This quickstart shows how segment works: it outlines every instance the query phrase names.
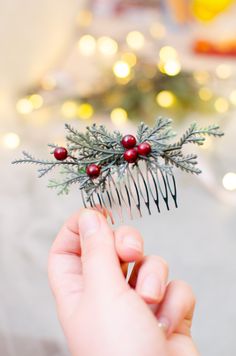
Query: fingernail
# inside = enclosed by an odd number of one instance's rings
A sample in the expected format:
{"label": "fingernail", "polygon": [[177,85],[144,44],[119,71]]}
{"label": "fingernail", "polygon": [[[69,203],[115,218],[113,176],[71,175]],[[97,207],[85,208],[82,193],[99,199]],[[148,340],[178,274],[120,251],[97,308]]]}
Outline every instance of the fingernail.
{"label": "fingernail", "polygon": [[144,279],[141,285],[141,295],[144,297],[146,297],[156,300],[160,297],[162,288],[160,283],[157,277],[154,273],[149,273]]}
{"label": "fingernail", "polygon": [[163,317],[159,317],[158,320],[158,326],[166,333],[168,332],[169,326],[169,322],[167,318]]}
{"label": "fingernail", "polygon": [[124,236],[123,241],[123,245],[127,248],[131,248],[129,249],[135,250],[139,252],[143,251],[142,250],[142,243],[134,237],[132,236],[127,235],[129,236]]}
{"label": "fingernail", "polygon": [[81,214],[80,218],[79,219],[79,229],[81,237],[85,239],[86,238],[92,235],[99,229],[100,223],[98,215],[95,211],[91,210],[87,209],[89,210],[84,210]]}

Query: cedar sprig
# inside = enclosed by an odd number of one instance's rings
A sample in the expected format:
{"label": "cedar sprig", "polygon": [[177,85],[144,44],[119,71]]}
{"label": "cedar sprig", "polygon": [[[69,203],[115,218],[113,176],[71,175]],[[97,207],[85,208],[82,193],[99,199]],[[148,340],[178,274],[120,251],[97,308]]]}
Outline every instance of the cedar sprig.
{"label": "cedar sprig", "polygon": [[[30,154],[24,151],[22,158],[11,162],[14,164],[26,163],[39,165],[38,172],[40,177],[44,176],[58,166],[62,168],[60,172],[62,178],[59,182],[56,178],[49,180],[49,187],[58,189],[58,194],[68,193],[71,185],[78,183],[80,188],[84,190],[88,197],[95,191],[106,189],[107,180],[115,173],[120,181],[123,178],[129,168],[129,164],[123,159],[124,149],[121,143],[122,135],[118,130],[111,133],[102,125],[93,124],[92,126],[86,128],[85,132],[80,132],[68,124],[65,124],[68,155],[67,159],[62,161],[37,159]],[[139,156],[138,161],[131,166],[137,166],[139,160],[145,160],[148,167],[154,170],[158,169],[167,174],[173,174],[172,170],[174,166],[188,173],[198,174],[202,172],[197,166],[197,154],[191,154],[185,155],[183,152],[183,145],[190,143],[201,145],[205,142],[205,135],[219,137],[223,135],[218,125],[213,125],[203,128],[199,128],[196,123],[191,124],[190,126],[175,144],[168,142],[176,136],[171,126],[172,119],[167,118],[158,118],[151,129],[147,124],[141,122],[137,129],[136,139],[138,144],[144,142],[148,142],[152,147],[151,153],[147,156]],[[95,164],[101,166],[101,172],[98,178],[92,180],[86,173],[86,167],[91,164]],[[48,144],[51,150],[51,154],[58,146],[54,144]]]}

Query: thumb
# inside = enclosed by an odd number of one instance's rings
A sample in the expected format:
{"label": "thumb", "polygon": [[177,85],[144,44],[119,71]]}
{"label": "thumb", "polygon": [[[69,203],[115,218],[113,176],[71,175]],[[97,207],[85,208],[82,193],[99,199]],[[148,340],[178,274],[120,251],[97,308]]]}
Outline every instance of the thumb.
{"label": "thumb", "polygon": [[107,221],[103,215],[97,211],[90,209],[84,209],[80,212],[78,224],[81,243],[81,255],[84,284],[85,290],[89,289],[93,291],[96,295],[100,292],[116,292],[120,293],[129,286],[126,283],[120,267],[120,263],[115,248],[115,243],[113,233],[107,222]]}

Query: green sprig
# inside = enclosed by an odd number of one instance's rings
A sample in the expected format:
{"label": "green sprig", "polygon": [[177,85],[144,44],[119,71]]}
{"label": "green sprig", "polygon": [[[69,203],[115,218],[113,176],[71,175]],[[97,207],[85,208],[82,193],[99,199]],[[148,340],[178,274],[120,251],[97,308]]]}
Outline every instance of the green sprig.
{"label": "green sprig", "polygon": [[[27,152],[23,151],[23,158],[11,162],[14,164],[26,163],[39,165],[38,173],[40,178],[59,166],[63,168],[60,172],[62,180],[53,179],[49,180],[49,187],[58,189],[58,194],[68,193],[71,185],[78,183],[80,188],[84,190],[88,196],[99,189],[103,191],[106,189],[107,179],[116,173],[119,181],[123,178],[129,165],[123,158],[124,148],[121,143],[122,135],[118,130],[110,134],[103,125],[98,125],[94,124],[86,129],[83,134],[68,124],[65,124],[68,154],[67,160],[62,161],[37,159]],[[218,125],[213,125],[203,128],[198,128],[196,123],[191,124],[190,126],[176,143],[168,143],[176,135],[171,126],[172,119],[167,118],[158,118],[152,128],[142,122],[138,126],[136,135],[137,143],[147,142],[151,145],[152,149],[151,153],[147,156],[139,156],[139,160],[145,160],[149,168],[154,170],[158,169],[165,173],[173,174],[172,170],[174,166],[188,173],[198,174],[202,172],[197,166],[197,154],[191,154],[185,155],[183,152],[183,145],[190,143],[201,145],[205,142],[205,135],[217,137],[221,137],[223,134]],[[96,179],[90,179],[86,173],[86,167],[93,163],[101,166],[101,175]],[[58,146],[54,144],[49,144],[52,154]]]}

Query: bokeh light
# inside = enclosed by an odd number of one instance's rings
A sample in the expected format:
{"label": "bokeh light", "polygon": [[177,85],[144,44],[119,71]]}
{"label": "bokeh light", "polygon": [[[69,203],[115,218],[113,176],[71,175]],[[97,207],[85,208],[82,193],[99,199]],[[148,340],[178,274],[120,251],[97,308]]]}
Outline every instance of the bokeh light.
{"label": "bokeh light", "polygon": [[77,114],[78,105],[75,101],[71,101],[69,100],[67,101],[66,101],[62,104],[61,111],[64,117],[69,118],[75,118]]}
{"label": "bokeh light", "polygon": [[28,114],[32,112],[34,108],[33,109],[33,105],[31,101],[27,98],[22,98],[18,100],[16,104],[16,111],[17,109],[18,113],[23,114]]}
{"label": "bokeh light", "polygon": [[118,49],[118,46],[116,41],[109,37],[105,36],[102,37],[101,37],[97,40],[97,44],[99,52],[103,54],[105,56],[111,56],[115,55]]}
{"label": "bokeh light", "polygon": [[127,121],[128,117],[127,111],[120,107],[119,107],[112,110],[110,115],[111,119],[111,120],[116,126],[120,126],[124,125]]}
{"label": "bokeh light", "polygon": [[216,99],[214,104],[216,111],[220,113],[224,113],[228,111],[229,107],[229,102],[224,97],[220,97]]}
{"label": "bokeh light", "polygon": [[231,66],[230,66],[226,64],[221,64],[217,66],[216,71],[216,76],[217,74],[218,78],[223,79],[227,79],[231,76],[232,72],[232,70]]}
{"label": "bokeh light", "polygon": [[83,103],[79,105],[77,111],[77,116],[81,119],[85,120],[89,119],[93,116],[94,112],[94,110],[91,104],[87,103]]}
{"label": "bokeh light", "polygon": [[175,48],[174,48],[170,46],[165,46],[160,49],[159,54],[160,60],[158,64],[158,67],[161,72],[165,74],[170,76],[174,76],[178,74],[181,70],[181,65],[178,59],[178,54]]}
{"label": "bokeh light", "polygon": [[81,37],[78,43],[78,47],[81,54],[85,56],[91,56],[95,54],[96,48],[96,41],[94,37],[90,35],[85,35]]}
{"label": "bokeh light", "polygon": [[137,31],[132,31],[127,34],[126,40],[129,47],[135,50],[141,50],[139,49],[143,48],[145,40],[143,34],[141,32]]}
{"label": "bokeh light", "polygon": [[236,90],[233,90],[230,94],[229,98],[232,104],[236,106]]}
{"label": "bokeh light", "polygon": [[164,72],[164,73],[170,76],[175,76],[179,74],[181,70],[181,65],[178,60],[173,59],[166,61],[163,66]]}
{"label": "bokeh light", "polygon": [[127,63],[128,63],[130,67],[131,67],[135,66],[137,62],[137,58],[135,54],[131,52],[126,52],[122,54],[121,59]]}
{"label": "bokeh light", "polygon": [[125,78],[129,76],[130,72],[130,68],[127,62],[123,61],[118,61],[114,63],[113,69],[113,73],[119,78]]}
{"label": "bokeh light", "polygon": [[212,89],[210,89],[207,87],[204,87],[200,88],[198,93],[201,100],[205,101],[209,101],[213,96],[213,94],[211,90]]}
{"label": "bokeh light", "polygon": [[174,47],[169,46],[165,46],[161,48],[159,52],[159,56],[160,58],[163,62],[167,61],[171,59],[176,59],[178,56],[177,52]]}
{"label": "bokeh light", "polygon": [[29,97],[29,101],[31,102],[34,109],[40,109],[38,108],[42,107],[43,103],[43,99],[41,95],[37,94],[34,94]]}
{"label": "bokeh light", "polygon": [[236,173],[232,172],[229,172],[225,174],[222,180],[222,183],[225,189],[231,191],[236,190]]}
{"label": "bokeh light", "polygon": [[3,136],[2,141],[3,146],[8,149],[14,149],[18,147],[20,143],[20,139],[18,135],[17,134],[13,132],[8,132],[10,133],[7,133]]}
{"label": "bokeh light", "polygon": [[175,102],[176,98],[174,94],[170,91],[164,90],[160,92],[159,92],[156,97],[156,102],[157,100],[158,105],[164,108],[168,108],[172,106]]}

